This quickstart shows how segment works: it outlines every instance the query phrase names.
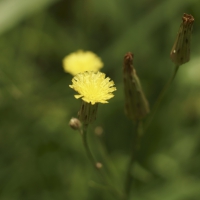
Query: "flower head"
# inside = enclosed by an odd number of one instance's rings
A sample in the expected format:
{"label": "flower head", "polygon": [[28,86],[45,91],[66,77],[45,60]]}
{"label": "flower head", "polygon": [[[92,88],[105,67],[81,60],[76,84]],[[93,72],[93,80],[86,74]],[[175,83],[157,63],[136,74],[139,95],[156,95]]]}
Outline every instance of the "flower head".
{"label": "flower head", "polygon": [[179,66],[189,61],[190,59],[190,47],[191,37],[194,20],[193,16],[185,13],[184,14],[182,18],[182,22],[181,24],[178,32],[177,37],[171,51],[170,56],[173,62],[178,66]]}
{"label": "flower head", "polygon": [[84,102],[90,103],[93,105],[96,103],[109,103],[106,101],[114,96],[112,93],[112,92],[116,90],[116,87],[114,87],[114,82],[109,79],[111,78],[105,78],[105,74],[100,72],[94,73],[96,72],[89,71],[85,71],[87,72],[77,74],[72,80],[72,82],[73,84],[69,86],[77,92],[80,94],[76,95],[75,94],[75,98],[82,98]]}
{"label": "flower head", "polygon": [[99,57],[97,55],[90,51],[85,51],[79,50],[79,51],[72,53],[67,56],[63,59],[63,67],[65,71],[73,75],[73,76],[79,73],[81,73],[87,71],[92,71],[96,72],[103,67],[103,63]]}

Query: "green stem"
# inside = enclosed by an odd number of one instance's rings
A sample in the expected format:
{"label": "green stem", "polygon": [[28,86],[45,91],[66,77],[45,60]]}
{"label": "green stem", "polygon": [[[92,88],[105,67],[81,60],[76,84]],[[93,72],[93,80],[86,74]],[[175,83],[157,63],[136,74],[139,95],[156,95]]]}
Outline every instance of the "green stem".
{"label": "green stem", "polygon": [[87,157],[88,157],[90,161],[97,170],[98,168],[96,166],[97,163],[95,159],[92,154],[87,141],[87,125],[83,125],[83,129],[81,129],[81,133],[83,141],[83,144],[86,151]]}
{"label": "green stem", "polygon": [[130,194],[131,184],[133,179],[132,175],[131,171],[132,172],[133,165],[136,159],[136,153],[140,146],[140,141],[143,131],[143,126],[142,121],[137,121],[136,124],[135,131],[136,129],[135,133],[136,132],[134,137],[133,140],[131,155],[131,157],[128,165],[126,178],[125,181],[124,189],[125,193],[125,199],[123,200],[127,200],[128,199]]}
{"label": "green stem", "polygon": [[97,163],[98,163],[92,154],[92,153],[89,147],[87,140],[87,125],[83,125],[83,127],[84,128],[80,129],[80,132],[82,136],[84,148],[85,148],[87,156],[92,164],[99,173],[99,174],[107,187],[107,189],[109,189],[115,197],[115,198],[122,199],[123,199],[123,194],[118,191],[118,190],[114,188],[108,179],[106,175],[102,169],[101,167],[97,167]]}
{"label": "green stem", "polygon": [[117,182],[117,178],[119,182],[119,178],[121,181],[121,177],[119,172],[116,166],[113,162],[111,158],[110,157],[105,144],[101,136],[96,135],[96,144],[94,144],[98,147],[98,151],[99,150],[101,154],[102,160],[104,160],[104,161],[106,165],[106,169],[109,176],[110,178],[111,176],[112,180],[116,180]]}
{"label": "green stem", "polygon": [[176,76],[177,72],[179,68],[179,66],[176,66],[174,70],[174,72],[172,76],[163,88],[160,93],[155,103],[151,112],[150,118],[147,121],[145,127],[145,131],[148,128],[152,121],[159,106],[162,101],[163,98],[170,86]]}

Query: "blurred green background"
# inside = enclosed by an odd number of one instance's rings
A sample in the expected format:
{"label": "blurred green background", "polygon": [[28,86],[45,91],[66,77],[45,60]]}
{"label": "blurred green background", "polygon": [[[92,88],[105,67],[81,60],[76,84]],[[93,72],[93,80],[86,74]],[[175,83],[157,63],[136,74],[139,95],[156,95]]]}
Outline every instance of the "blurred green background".
{"label": "blurred green background", "polygon": [[[98,185],[101,181],[85,155],[80,135],[69,128],[68,123],[71,117],[76,116],[80,106],[80,100],[75,100],[73,91],[68,86],[71,82],[72,76],[63,72],[62,59],[68,54],[79,49],[93,51],[101,57],[104,63],[103,71],[115,82],[117,89],[115,96],[108,104],[100,105],[96,122],[89,127],[90,144],[97,158],[102,162],[110,159],[111,171],[114,175],[113,183],[119,188],[123,185],[126,167],[130,154],[130,139],[134,129],[132,122],[124,116],[124,104],[122,74],[123,58],[125,54],[130,51],[134,53],[134,64],[151,107],[155,101],[160,91],[172,74],[175,65],[170,61],[169,54],[181,22],[181,18],[184,12],[194,15],[195,20],[192,39],[191,56],[191,61],[181,67],[173,84],[161,105],[151,125],[143,138],[141,148],[133,172],[135,179],[131,194],[133,200],[200,200],[200,70],[200,25],[200,0],[194,0],[77,0],[0,0],[0,131],[0,200],[60,200],[67,199],[71,200],[114,199],[108,191],[100,189]],[[94,132],[98,126],[103,127],[103,132],[100,138],[101,144]]]}

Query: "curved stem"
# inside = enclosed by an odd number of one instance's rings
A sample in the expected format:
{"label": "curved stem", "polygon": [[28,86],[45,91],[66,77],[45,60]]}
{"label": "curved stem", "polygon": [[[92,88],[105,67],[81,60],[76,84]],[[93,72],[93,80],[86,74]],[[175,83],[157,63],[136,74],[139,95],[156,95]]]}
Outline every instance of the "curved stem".
{"label": "curved stem", "polygon": [[89,147],[87,140],[87,125],[83,125],[83,128],[79,130],[82,136],[84,148],[85,148],[87,156],[92,164],[99,173],[99,174],[106,185],[107,187],[107,189],[109,189],[115,197],[116,198],[121,199],[123,198],[123,194],[118,191],[118,190],[114,188],[108,179],[106,175],[102,169],[100,165],[100,168],[97,164],[99,163],[101,166],[101,163],[97,162],[93,155],[92,154],[92,153]]}
{"label": "curved stem", "polygon": [[98,168],[96,166],[97,163],[95,159],[92,154],[87,141],[87,125],[83,125],[83,129],[81,129],[81,133],[83,141],[83,144],[86,151],[87,157],[88,157],[90,161],[97,170]]}
{"label": "curved stem", "polygon": [[174,70],[174,72],[172,76],[163,88],[160,93],[153,107],[150,117],[147,121],[145,127],[145,131],[148,128],[152,121],[159,106],[162,101],[163,98],[170,86],[176,76],[177,72],[179,68],[179,66],[176,66]]}
{"label": "curved stem", "polygon": [[132,180],[133,180],[132,173],[131,173],[133,165],[136,159],[136,153],[140,146],[140,141],[143,131],[143,126],[142,121],[137,121],[136,124],[135,131],[136,129],[135,137],[134,135],[133,141],[131,155],[131,157],[128,165],[126,178],[125,181],[124,189],[125,193],[126,197],[125,195],[125,200],[127,200],[129,198],[131,186]]}
{"label": "curved stem", "polygon": [[[114,163],[112,159],[111,159],[107,150],[107,148],[104,141],[102,137],[98,135],[96,135],[96,144],[95,144],[98,148],[98,149],[100,152],[102,160],[104,160],[104,161],[106,165],[106,171],[111,179],[113,180],[113,179],[117,181],[119,181],[120,178],[121,180],[121,175],[120,177],[119,172],[116,165]],[[116,180],[117,179],[119,180]]]}

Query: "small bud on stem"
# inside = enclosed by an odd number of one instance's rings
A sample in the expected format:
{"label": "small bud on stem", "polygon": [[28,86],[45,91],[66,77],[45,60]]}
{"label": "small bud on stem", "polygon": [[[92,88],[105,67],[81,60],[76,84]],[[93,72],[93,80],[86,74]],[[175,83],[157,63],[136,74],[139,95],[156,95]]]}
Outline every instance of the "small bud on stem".
{"label": "small bud on stem", "polygon": [[69,122],[69,126],[73,129],[75,130],[79,130],[81,127],[81,122],[76,118],[71,118]]}

